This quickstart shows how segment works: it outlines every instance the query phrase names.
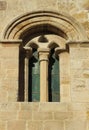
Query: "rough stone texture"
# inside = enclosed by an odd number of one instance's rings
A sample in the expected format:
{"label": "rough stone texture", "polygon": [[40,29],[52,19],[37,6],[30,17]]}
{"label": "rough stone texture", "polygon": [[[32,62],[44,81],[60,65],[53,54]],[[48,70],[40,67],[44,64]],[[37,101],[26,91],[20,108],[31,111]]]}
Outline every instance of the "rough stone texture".
{"label": "rough stone texture", "polygon": [[7,6],[7,5],[6,1],[0,1],[0,10],[5,10]]}
{"label": "rough stone texture", "polygon": [[[89,130],[89,0],[0,0],[0,57],[0,130]],[[41,10],[44,11],[56,11],[57,13],[66,14],[67,18],[71,19],[75,19],[77,26],[82,30],[78,25],[82,25],[82,27],[85,31],[83,35],[86,35],[87,39],[86,42],[79,38],[79,31],[76,29],[71,28],[71,26],[68,21],[65,31],[66,34],[71,37],[74,41],[70,41],[70,39],[63,39],[63,36],[58,38],[58,36],[50,36],[46,37],[52,40],[56,37],[56,40],[59,44],[62,50],[66,45],[67,52],[62,53],[63,49],[59,55],[60,59],[60,66],[59,64],[60,70],[60,102],[45,102],[41,103],[35,102],[37,103],[27,102],[17,102],[18,98],[19,70],[19,46],[20,44],[17,38],[17,42],[12,39],[4,39],[3,35],[6,29],[11,22],[17,18],[27,13]],[[63,30],[66,22],[62,23],[62,18],[60,26]],[[18,30],[19,27],[14,30],[18,32],[23,30]],[[48,47],[45,44],[44,47]],[[74,35],[77,30],[75,37]],[[74,22],[73,25],[74,27]]]}
{"label": "rough stone texture", "polygon": [[25,130],[26,128],[26,122],[24,121],[20,121],[22,120],[18,121],[12,120],[13,121],[8,121],[7,126],[7,130],[13,130],[11,129],[17,130],[17,129],[21,130]]}
{"label": "rough stone texture", "polygon": [[[8,103],[2,103],[0,104],[0,108],[3,108],[1,109],[0,110],[0,129],[5,130],[10,130],[14,129],[25,130],[31,129],[32,130],[59,130],[59,128],[62,130],[72,130],[70,129],[77,130],[89,130],[89,104],[87,103],[67,103],[66,106],[65,111],[64,113],[61,106],[65,106],[64,103],[52,103],[52,105],[56,105],[55,110],[56,111],[49,112],[49,106],[46,105],[46,111],[44,112],[41,111],[40,106],[42,106],[43,103],[36,103],[36,107],[37,105],[39,106],[37,111],[34,111],[32,107],[31,108],[31,104],[34,108],[35,107],[35,103],[27,104],[29,103],[24,103],[24,106],[30,106],[30,111],[26,108],[28,107],[24,107],[24,110],[22,110],[23,106],[23,103],[10,103],[6,102]],[[58,108],[61,107],[60,110],[60,112],[58,112]],[[50,105],[50,103],[46,103],[49,105]],[[45,111],[45,108],[44,109]]]}

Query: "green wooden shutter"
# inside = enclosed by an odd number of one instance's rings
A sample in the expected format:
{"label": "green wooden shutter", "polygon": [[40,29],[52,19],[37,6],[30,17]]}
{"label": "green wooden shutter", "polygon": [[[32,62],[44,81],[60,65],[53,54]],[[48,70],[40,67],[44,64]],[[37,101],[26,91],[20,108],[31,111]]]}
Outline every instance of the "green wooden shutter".
{"label": "green wooden shutter", "polygon": [[33,55],[29,63],[29,101],[31,101],[35,102],[40,101],[40,72],[39,63],[37,51],[35,50],[33,53]]}
{"label": "green wooden shutter", "polygon": [[54,50],[52,50],[51,55],[49,61],[49,101],[54,102],[59,102],[60,98],[60,91],[59,84],[60,86],[59,79],[59,61],[60,60],[56,59],[54,52]]}

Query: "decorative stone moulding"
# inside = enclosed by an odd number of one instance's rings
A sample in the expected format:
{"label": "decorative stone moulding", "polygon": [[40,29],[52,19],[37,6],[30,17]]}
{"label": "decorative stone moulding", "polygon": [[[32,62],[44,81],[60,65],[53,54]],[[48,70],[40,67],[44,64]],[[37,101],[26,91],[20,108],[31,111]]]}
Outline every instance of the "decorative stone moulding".
{"label": "decorative stone moulding", "polygon": [[83,28],[83,27],[70,16],[63,13],[62,14],[57,12],[47,11],[39,11],[37,12],[28,13],[17,18],[10,23],[5,30],[3,34],[3,39],[24,39],[24,37],[26,37],[29,33],[29,35],[32,34],[36,33],[34,32],[39,33],[37,32],[42,33],[42,29],[44,30],[46,27],[49,34],[50,33],[58,35],[62,37],[67,40],[74,41],[80,41],[84,40],[85,41],[87,40],[87,36],[84,29]]}

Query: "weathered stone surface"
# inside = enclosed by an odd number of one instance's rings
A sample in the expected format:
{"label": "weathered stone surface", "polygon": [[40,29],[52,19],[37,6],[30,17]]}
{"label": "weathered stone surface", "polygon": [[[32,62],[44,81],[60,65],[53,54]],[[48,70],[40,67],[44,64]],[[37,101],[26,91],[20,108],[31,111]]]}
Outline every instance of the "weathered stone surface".
{"label": "weathered stone surface", "polygon": [[25,121],[21,121],[20,119],[20,121],[16,120],[11,120],[13,121],[8,121],[7,126],[7,130],[14,130],[12,129],[17,130],[17,129],[20,130],[26,130],[26,122]]}
{"label": "weathered stone surface", "polygon": [[32,112],[24,110],[25,111],[19,111],[18,114],[18,119],[21,120],[32,120]]}
{"label": "weathered stone surface", "polygon": [[2,0],[1,2],[0,0],[0,10],[5,10],[7,6],[7,2]]}
{"label": "weathered stone surface", "polygon": [[64,123],[61,121],[53,121],[47,122],[47,120],[44,124],[44,130],[60,130],[58,129],[63,130],[64,130]]}
{"label": "weathered stone surface", "polygon": [[[89,130],[89,0],[29,0],[0,0],[0,40],[1,38],[0,45],[0,130]],[[19,68],[19,49],[22,49],[25,44],[27,44],[23,42],[27,39],[28,44],[30,37],[34,37],[33,41],[37,42],[37,37],[39,38],[41,32],[44,34],[41,27],[32,27],[36,24],[43,25],[44,19],[46,27],[45,33],[47,33],[47,39],[51,39],[46,43],[40,43],[40,47],[48,48],[52,48],[56,45],[61,49],[57,55],[59,58],[59,73],[60,93],[59,91],[60,98],[60,102],[17,102],[19,93],[19,69],[21,66]],[[32,22],[38,19],[33,14],[33,19],[26,17],[31,15],[25,15],[27,21],[29,22],[23,20],[23,14],[34,12],[42,10],[42,14],[44,11],[56,11],[55,16],[59,13],[58,19],[54,19],[57,18],[52,16],[51,12],[48,16],[41,17],[39,14],[40,17],[36,23]],[[22,83],[21,90],[22,92],[22,86],[25,81],[25,77],[22,77],[24,81]],[[33,35],[29,34],[27,38],[27,34],[30,30]],[[6,40],[4,37],[7,32],[8,32]],[[43,67],[40,71],[46,72]],[[22,39],[22,43],[17,40]],[[23,73],[25,72],[25,68],[23,68]],[[44,80],[44,73],[43,75],[42,80]],[[23,22],[20,23],[21,18]],[[15,20],[13,24],[10,23]],[[32,25],[30,28],[27,26]],[[60,25],[58,23],[60,19]],[[11,37],[8,37],[10,33]],[[69,42],[71,44],[65,44]],[[8,31],[5,29],[8,28]],[[50,46],[47,45],[50,43]],[[52,42],[54,43],[52,46]],[[11,39],[9,38],[14,37]],[[15,42],[18,41],[19,43]],[[53,26],[53,28],[50,27]],[[47,80],[48,83],[48,77]]]}
{"label": "weathered stone surface", "polygon": [[67,120],[71,120],[73,117],[73,113],[71,112],[54,112],[54,119],[57,120],[64,120],[62,121]]}
{"label": "weathered stone surface", "polygon": [[6,122],[0,121],[0,129],[2,130],[6,130]]}
{"label": "weathered stone surface", "polygon": [[3,111],[10,111],[8,110],[13,111],[21,109],[20,108],[20,104],[18,103],[13,103],[3,102],[5,103],[0,103],[0,110]]}
{"label": "weathered stone surface", "polygon": [[66,121],[65,125],[65,129],[68,130],[72,130],[70,129],[77,130],[87,130],[87,126],[86,123],[87,125],[86,121],[81,121],[78,120],[74,121]]}
{"label": "weathered stone surface", "polygon": [[13,120],[17,119],[17,111],[13,111],[7,110],[9,111],[0,111],[0,120],[3,121],[7,121],[12,120],[15,119]]}
{"label": "weathered stone surface", "polygon": [[35,121],[31,122],[33,121],[28,121],[27,124],[27,129],[32,130],[43,130],[43,122],[41,121]]}
{"label": "weathered stone surface", "polygon": [[56,111],[63,112],[67,111],[67,104],[65,103],[41,103],[40,106],[39,111],[46,112],[55,112]]}
{"label": "weathered stone surface", "polygon": [[53,115],[52,112],[33,112],[33,120],[52,120],[53,119]]}
{"label": "weathered stone surface", "polygon": [[25,110],[32,111],[32,103],[27,102],[24,102],[20,103],[20,110],[25,111]]}

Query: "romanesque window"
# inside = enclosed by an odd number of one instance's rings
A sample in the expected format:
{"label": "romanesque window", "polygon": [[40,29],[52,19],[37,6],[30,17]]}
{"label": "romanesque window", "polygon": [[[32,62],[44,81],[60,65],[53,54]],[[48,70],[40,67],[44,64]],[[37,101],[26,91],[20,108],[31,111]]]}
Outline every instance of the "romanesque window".
{"label": "romanesque window", "polygon": [[[86,34],[81,25],[78,24],[77,21],[70,16],[60,12],[46,11],[41,10],[43,11],[34,12],[30,12],[26,14],[22,15],[10,23],[5,30],[3,37],[5,40],[4,42],[8,41],[13,44],[17,43],[20,45],[19,48],[19,67],[18,86],[17,84],[18,92],[18,101],[42,101],[40,102],[49,101],[54,101],[67,102],[71,100],[71,94],[70,96],[71,91],[70,86],[71,85],[70,81],[70,57],[69,52],[72,52],[71,51],[69,47],[69,44],[71,48],[71,43],[75,43],[85,39],[85,42],[87,38]],[[39,88],[39,90],[37,86],[36,92],[34,83],[38,84]],[[38,70],[35,74],[34,70]]]}
{"label": "romanesque window", "polygon": [[38,36],[29,41],[24,47],[24,51],[22,51],[22,53],[24,52],[25,56],[24,54],[23,61],[24,65],[22,69],[24,70],[23,73],[24,77],[23,75],[24,83],[23,81],[24,86],[23,91],[23,100],[31,102],[40,102],[38,101],[45,102],[45,101],[52,102],[59,102],[60,100],[60,81],[59,64],[59,57],[57,53],[56,55],[56,51],[55,49],[59,47],[57,43],[55,42],[50,42],[51,37],[55,37],[57,36],[52,34],[52,36],[48,34],[49,35],[42,36],[44,35]]}

